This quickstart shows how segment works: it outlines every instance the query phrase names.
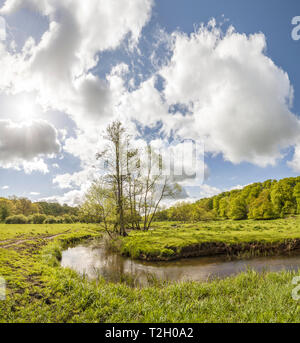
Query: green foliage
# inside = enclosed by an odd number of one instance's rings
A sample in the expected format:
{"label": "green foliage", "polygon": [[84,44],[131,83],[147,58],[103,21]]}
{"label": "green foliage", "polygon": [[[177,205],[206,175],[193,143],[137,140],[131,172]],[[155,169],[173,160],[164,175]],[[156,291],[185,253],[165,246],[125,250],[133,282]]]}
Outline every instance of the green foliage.
{"label": "green foliage", "polygon": [[234,190],[220,194],[211,198],[206,199],[202,199],[193,204],[189,203],[179,203],[172,207],[157,214],[155,219],[158,221],[163,220],[168,220],[172,221],[177,220],[184,222],[194,222],[206,220],[225,219],[241,220],[245,219],[266,220],[288,217],[300,213],[300,177],[283,179],[279,181],[273,180],[268,180],[262,183],[255,183],[247,186],[240,190]]}
{"label": "green foliage", "polygon": [[72,215],[77,216],[78,214],[78,208],[74,207],[71,207],[65,204],[63,205],[57,204],[59,203],[39,202],[37,203],[36,203],[39,207],[40,208],[40,212],[46,215],[51,216],[49,215],[56,216]]}
{"label": "green foliage", "polygon": [[229,207],[229,218],[235,220],[239,220],[246,219],[247,217],[247,209],[245,200],[240,196],[238,196],[232,200]]}
{"label": "green foliage", "polygon": [[61,218],[52,216],[47,216],[43,223],[46,224],[56,224],[61,223],[62,219],[61,221]]}
{"label": "green foliage", "polygon": [[3,198],[0,198],[0,222],[4,222],[6,219],[6,218],[10,216],[11,210],[11,206],[8,200]]}
{"label": "green foliage", "polygon": [[28,219],[29,223],[36,224],[43,224],[47,217],[45,216],[47,215],[41,214],[35,214],[28,217]]}
{"label": "green foliage", "polygon": [[28,222],[28,218],[23,215],[13,215],[15,216],[11,216],[7,218],[6,217],[5,223],[8,224],[27,224]]}
{"label": "green foliage", "polygon": [[39,202],[33,203],[30,199],[24,198],[11,197],[8,199],[4,198],[0,198],[0,222],[5,222],[7,218],[13,216],[18,215],[22,215],[27,217],[29,223],[40,224],[44,222],[47,216],[57,217],[56,221],[53,220],[53,223],[73,223],[79,221],[78,215],[79,211],[77,207],[71,207],[65,204],[63,205],[56,203]]}

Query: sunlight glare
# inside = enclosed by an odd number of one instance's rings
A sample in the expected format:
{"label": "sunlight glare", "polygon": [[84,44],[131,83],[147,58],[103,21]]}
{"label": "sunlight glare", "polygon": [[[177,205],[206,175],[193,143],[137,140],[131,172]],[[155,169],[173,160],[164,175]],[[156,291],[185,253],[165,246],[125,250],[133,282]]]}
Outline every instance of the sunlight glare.
{"label": "sunlight glare", "polygon": [[27,97],[23,98],[20,103],[19,113],[20,119],[24,120],[25,121],[32,121],[36,115],[36,106],[35,102],[31,99]]}

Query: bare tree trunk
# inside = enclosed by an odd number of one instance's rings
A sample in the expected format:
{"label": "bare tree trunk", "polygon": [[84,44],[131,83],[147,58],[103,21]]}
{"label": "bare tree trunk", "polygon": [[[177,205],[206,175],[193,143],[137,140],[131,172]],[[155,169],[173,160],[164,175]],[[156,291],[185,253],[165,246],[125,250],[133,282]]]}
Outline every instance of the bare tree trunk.
{"label": "bare tree trunk", "polygon": [[148,231],[156,214],[158,208],[160,203],[162,200],[165,194],[165,193],[167,186],[167,181],[166,179],[160,196],[160,197],[157,202],[155,206],[154,210],[151,216],[147,226],[147,231]]}

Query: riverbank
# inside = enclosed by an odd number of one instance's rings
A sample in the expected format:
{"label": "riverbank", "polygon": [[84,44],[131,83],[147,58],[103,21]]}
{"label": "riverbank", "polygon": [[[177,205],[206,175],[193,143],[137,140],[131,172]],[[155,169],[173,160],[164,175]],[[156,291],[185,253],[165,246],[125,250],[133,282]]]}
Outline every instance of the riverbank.
{"label": "riverbank", "polygon": [[[293,277],[300,274],[296,272],[260,273],[250,271],[226,279],[207,282],[155,283],[151,287],[133,288],[121,283],[116,284],[105,282],[102,278],[92,281],[80,276],[74,271],[60,267],[61,251],[71,244],[78,243],[84,239],[98,239],[102,234],[96,226],[86,225],[80,226],[64,225],[52,227],[56,235],[61,234],[53,239],[46,239],[46,234],[53,233],[51,225],[46,228],[37,226],[33,227],[34,231],[31,237],[27,226],[17,228],[19,233],[13,239],[22,239],[26,236],[26,242],[5,248],[0,248],[0,274],[7,282],[7,295],[5,301],[0,301],[0,322],[55,322],[108,322],[112,323],[125,322],[182,322],[300,322],[300,307],[292,297],[292,290],[296,287],[292,283]],[[12,226],[0,226],[0,241],[9,239]],[[22,235],[22,228],[27,233]]]}
{"label": "riverbank", "polygon": [[120,251],[123,255],[136,259],[151,261],[167,261],[190,257],[213,256],[217,255],[242,256],[263,256],[288,253],[294,250],[300,249],[300,217],[286,219],[267,221],[217,221],[211,222],[190,224],[172,223],[167,222],[157,223],[153,224],[153,230],[146,232],[141,232],[131,231],[128,237],[123,238],[114,242],[113,246]]}

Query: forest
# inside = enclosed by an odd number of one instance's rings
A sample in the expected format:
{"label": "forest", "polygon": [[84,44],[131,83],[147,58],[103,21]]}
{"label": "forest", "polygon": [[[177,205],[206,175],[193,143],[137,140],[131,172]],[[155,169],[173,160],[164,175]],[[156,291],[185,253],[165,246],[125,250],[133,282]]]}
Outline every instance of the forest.
{"label": "forest", "polygon": [[61,205],[59,203],[41,202],[34,202],[24,197],[20,198],[13,196],[14,197],[6,198],[0,197],[0,222],[11,224],[41,224],[45,223],[49,224],[60,223],[69,223],[78,222],[78,208],[69,206],[67,204]]}
{"label": "forest", "polygon": [[[194,203],[184,202],[179,202],[169,208],[163,209],[162,207],[154,216],[153,221],[165,221],[196,222],[221,219],[242,220],[248,219],[261,220],[268,220],[282,218],[295,215],[300,213],[300,177],[288,178],[280,180],[268,180],[262,183],[256,183],[246,186],[242,189],[225,192],[210,198],[200,199]],[[95,199],[102,191],[102,196],[104,191],[99,182],[95,181],[86,196],[84,203],[78,207],[72,207],[65,204],[42,202],[32,202],[26,198],[11,197],[8,199],[4,198],[0,198],[0,222],[13,223],[34,223],[39,224],[44,223],[70,223],[74,222],[97,223],[101,223],[104,219],[102,213],[103,209]],[[132,225],[132,213],[125,210],[124,220],[128,225]],[[137,226],[143,221],[143,217],[140,215],[134,217],[134,222]]]}
{"label": "forest", "polygon": [[246,186],[242,189],[225,192],[213,197],[200,200],[194,203],[180,202],[168,209],[165,209],[156,214],[155,221],[169,221],[196,222],[204,220],[229,219],[236,220],[252,219],[257,220],[266,220],[282,218],[300,213],[300,176],[293,178],[286,178],[279,181],[275,180],[268,180],[262,183],[256,183]]}

